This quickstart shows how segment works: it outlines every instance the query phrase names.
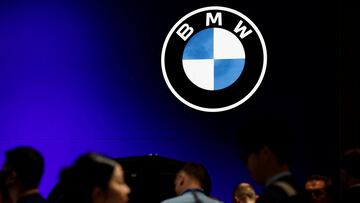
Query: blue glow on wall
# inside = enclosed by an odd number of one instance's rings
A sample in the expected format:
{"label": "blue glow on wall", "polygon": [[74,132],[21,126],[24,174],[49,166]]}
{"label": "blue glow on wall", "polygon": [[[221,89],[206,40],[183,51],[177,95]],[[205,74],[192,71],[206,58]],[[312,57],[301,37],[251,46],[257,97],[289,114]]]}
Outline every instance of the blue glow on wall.
{"label": "blue glow on wall", "polygon": [[252,182],[239,160],[233,146],[224,138],[232,129],[222,135],[208,137],[212,130],[205,130],[214,124],[212,115],[194,112],[176,101],[168,91],[161,75],[161,68],[148,66],[146,61],[141,60],[142,33],[137,32],[132,23],[128,21],[125,9],[123,13],[110,13],[98,4],[39,2],[33,3],[16,1],[11,3],[0,3],[0,164],[4,161],[4,152],[16,146],[27,145],[35,147],[44,155],[46,162],[45,174],[40,188],[42,194],[47,195],[56,182],[60,170],[72,163],[75,158],[82,153],[92,151],[115,157],[123,157],[156,153],[160,155],[185,161],[194,161],[204,163],[208,168],[213,178],[214,186],[213,196],[229,202],[232,186],[241,181]]}

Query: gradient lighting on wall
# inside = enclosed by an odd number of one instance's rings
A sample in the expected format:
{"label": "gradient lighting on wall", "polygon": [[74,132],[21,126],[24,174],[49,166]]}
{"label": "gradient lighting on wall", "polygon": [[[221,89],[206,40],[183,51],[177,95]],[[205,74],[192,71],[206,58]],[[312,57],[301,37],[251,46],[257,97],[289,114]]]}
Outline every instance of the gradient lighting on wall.
{"label": "gradient lighting on wall", "polygon": [[[41,151],[45,158],[46,168],[40,190],[46,196],[57,181],[59,172],[62,168],[72,163],[79,154],[90,151],[98,152],[115,157],[122,157],[155,153],[168,157],[186,161],[197,161],[205,164],[214,178],[214,195],[225,200],[230,199],[229,192],[237,181],[231,174],[245,173],[240,163],[233,163],[236,156],[224,143],[209,139],[205,144],[202,139],[194,136],[202,133],[201,129],[206,128],[205,124],[198,125],[199,130],[192,127],[188,114],[183,114],[177,117],[172,115],[172,119],[164,112],[157,113],[157,109],[166,104],[159,104],[150,108],[144,107],[142,95],[148,95],[147,89],[134,93],[135,86],[149,86],[146,82],[140,83],[133,76],[139,68],[144,68],[133,59],[138,47],[132,39],[135,34],[126,29],[125,14],[107,12],[106,8],[99,5],[73,3],[25,2],[0,3],[0,155],[0,163],[4,161],[4,152],[14,147],[22,145],[30,145]],[[218,157],[208,157],[216,148]],[[193,150],[183,151],[184,145]]]}

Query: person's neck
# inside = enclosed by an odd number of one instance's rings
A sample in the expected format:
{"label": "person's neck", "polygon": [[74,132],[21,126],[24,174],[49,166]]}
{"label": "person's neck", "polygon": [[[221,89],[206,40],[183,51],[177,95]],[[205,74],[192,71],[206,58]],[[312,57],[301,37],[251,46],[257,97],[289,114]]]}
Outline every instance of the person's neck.
{"label": "person's neck", "polygon": [[9,192],[10,197],[12,201],[12,202],[17,203],[20,198],[34,194],[37,194],[39,192],[38,189],[38,188],[29,189],[13,188],[15,189],[10,189]]}
{"label": "person's neck", "polygon": [[187,191],[190,190],[203,190],[201,186],[197,184],[191,184],[186,187],[185,188],[182,192],[181,194],[182,194]]}
{"label": "person's neck", "polygon": [[274,164],[274,166],[272,167],[268,167],[272,169],[270,170],[268,170],[268,178],[272,178],[271,177],[281,173],[289,171],[289,168],[287,164]]}
{"label": "person's neck", "polygon": [[272,169],[268,171],[268,174],[266,180],[266,185],[271,183],[273,181],[272,179],[278,175],[282,173],[289,172],[289,168],[287,164],[282,164],[284,165],[280,165],[273,167],[268,167]]}
{"label": "person's neck", "polygon": [[23,191],[20,195],[20,197],[28,196],[31,195],[39,193],[39,192],[38,188],[32,188],[34,189],[30,189]]}

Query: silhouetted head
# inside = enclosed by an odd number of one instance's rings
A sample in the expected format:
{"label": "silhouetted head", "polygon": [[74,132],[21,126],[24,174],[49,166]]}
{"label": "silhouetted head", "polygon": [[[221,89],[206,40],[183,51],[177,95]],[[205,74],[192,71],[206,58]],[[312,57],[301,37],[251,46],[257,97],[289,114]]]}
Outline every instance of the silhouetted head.
{"label": "silhouetted head", "polygon": [[308,193],[313,203],[329,203],[333,201],[333,195],[334,191],[333,184],[330,178],[324,176],[316,175],[311,175],[307,180],[305,184],[305,189]]}
{"label": "silhouetted head", "polygon": [[260,184],[264,184],[268,178],[278,171],[286,170],[290,159],[293,137],[293,133],[290,129],[284,122],[274,121],[262,121],[254,121],[239,129],[237,133],[237,137],[240,147],[241,155],[240,153],[241,158],[248,168],[254,180]]}
{"label": "silhouetted head", "polygon": [[22,190],[27,190],[37,188],[39,185],[43,174],[44,168],[44,160],[42,156],[39,152],[34,149],[30,147],[17,147],[6,152],[5,155],[6,159],[3,167],[3,171],[6,175],[6,181],[9,187],[12,187],[12,185],[17,185],[17,187],[21,187]]}
{"label": "silhouetted head", "polygon": [[233,203],[255,203],[256,199],[256,194],[254,190],[250,184],[246,183],[240,183],[240,184],[236,186],[233,192]]}
{"label": "silhouetted head", "polygon": [[123,171],[122,167],[115,161],[109,158],[96,154],[85,154],[78,158],[73,166],[62,171],[61,176],[61,181],[64,186],[64,202],[89,203],[126,203],[128,200],[128,195],[130,191],[129,187],[125,183]]}
{"label": "silhouetted head", "polygon": [[343,157],[342,164],[342,180],[343,180],[346,187],[349,187],[353,185],[358,184],[360,183],[360,149],[350,149],[345,152]]}
{"label": "silhouetted head", "polygon": [[211,190],[211,180],[209,175],[206,169],[203,165],[195,163],[186,163],[182,168],[177,174],[175,181],[175,190],[177,194],[182,194],[185,190],[190,189],[195,189],[195,188],[203,190],[205,194],[209,194]]}

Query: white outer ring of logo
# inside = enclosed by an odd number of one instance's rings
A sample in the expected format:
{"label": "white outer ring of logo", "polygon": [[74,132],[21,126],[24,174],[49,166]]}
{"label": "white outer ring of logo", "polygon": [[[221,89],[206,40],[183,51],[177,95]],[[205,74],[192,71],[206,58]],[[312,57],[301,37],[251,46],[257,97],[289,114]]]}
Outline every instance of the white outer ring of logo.
{"label": "white outer ring of logo", "polygon": [[[220,112],[229,110],[234,108],[240,105],[250,98],[253,95],[260,85],[264,77],[266,69],[267,63],[267,52],[264,39],[260,32],[256,26],[251,20],[241,13],[233,9],[228,8],[219,6],[209,6],[211,7],[206,7],[195,10],[189,13],[183,17],[172,27],[167,36],[164,43],[162,48],[161,59],[162,72],[167,85],[171,91],[176,97],[178,99],[183,103],[188,106],[197,110],[207,112]],[[198,13],[205,11],[209,11],[210,10],[217,10],[226,11],[237,15],[243,19],[250,24],[255,31],[259,38],[262,46],[263,52],[263,59],[264,57],[263,63],[262,70],[259,78],[253,89],[243,98],[239,101],[235,103],[228,106],[217,108],[207,108],[198,106],[191,103],[187,101],[178,94],[172,86],[167,76],[165,68],[165,54],[168,42],[175,30],[180,24],[188,18]]]}

